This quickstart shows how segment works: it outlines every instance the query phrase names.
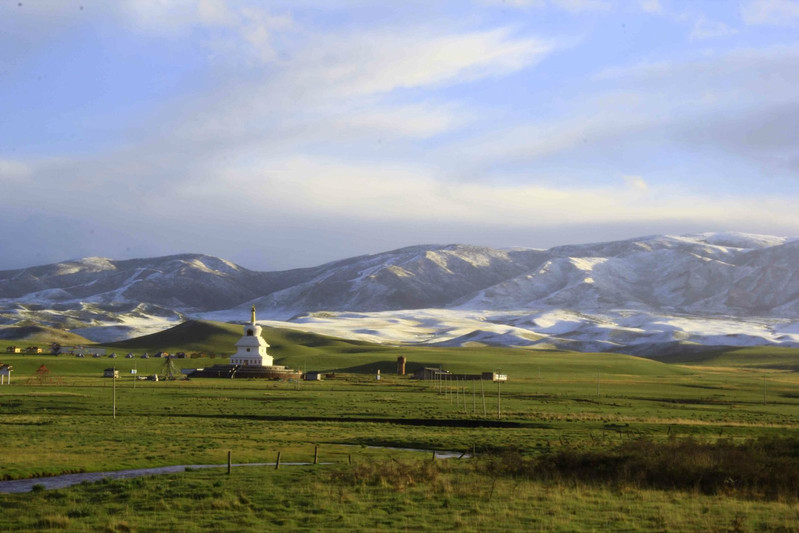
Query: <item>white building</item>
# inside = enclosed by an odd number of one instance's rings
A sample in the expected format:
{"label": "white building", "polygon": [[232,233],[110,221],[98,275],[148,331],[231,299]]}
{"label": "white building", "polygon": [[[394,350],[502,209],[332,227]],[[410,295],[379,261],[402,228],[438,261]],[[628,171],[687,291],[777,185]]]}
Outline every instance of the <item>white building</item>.
{"label": "white building", "polygon": [[244,334],[236,344],[237,352],[230,359],[230,363],[235,365],[269,367],[273,366],[273,358],[267,354],[266,350],[269,346],[265,340],[261,337],[262,328],[256,324],[255,310],[255,306],[252,306],[251,323],[244,325]]}
{"label": "white building", "polygon": [[7,382],[10,386],[11,382],[11,372],[13,371],[13,367],[7,364],[0,363],[0,384],[4,384],[6,375],[8,377]]}

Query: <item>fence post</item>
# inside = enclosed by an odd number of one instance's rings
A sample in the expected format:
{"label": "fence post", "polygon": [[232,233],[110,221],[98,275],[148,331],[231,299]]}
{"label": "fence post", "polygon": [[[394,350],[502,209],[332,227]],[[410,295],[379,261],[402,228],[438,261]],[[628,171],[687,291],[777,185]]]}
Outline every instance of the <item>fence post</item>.
{"label": "fence post", "polygon": [[231,473],[231,465],[232,467],[231,460],[231,451],[229,450],[227,454],[227,475],[230,475]]}
{"label": "fence post", "polygon": [[315,445],[314,452],[314,456],[313,463],[314,465],[318,464],[318,452],[319,446],[317,445]]}
{"label": "fence post", "polygon": [[279,469],[280,465],[281,453],[282,452],[278,451],[275,467],[276,470]]}

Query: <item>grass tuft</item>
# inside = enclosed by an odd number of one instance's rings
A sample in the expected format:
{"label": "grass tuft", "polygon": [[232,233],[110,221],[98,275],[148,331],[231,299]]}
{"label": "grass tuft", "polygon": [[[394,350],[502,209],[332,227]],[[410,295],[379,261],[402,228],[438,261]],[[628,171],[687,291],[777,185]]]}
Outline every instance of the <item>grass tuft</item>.
{"label": "grass tuft", "polygon": [[331,477],[335,480],[354,485],[374,486],[393,489],[397,491],[402,491],[411,486],[419,484],[429,485],[433,490],[440,491],[447,487],[441,474],[441,468],[437,463],[427,460],[407,462],[403,461],[391,460],[392,461],[369,462],[359,463],[351,468],[333,473]]}

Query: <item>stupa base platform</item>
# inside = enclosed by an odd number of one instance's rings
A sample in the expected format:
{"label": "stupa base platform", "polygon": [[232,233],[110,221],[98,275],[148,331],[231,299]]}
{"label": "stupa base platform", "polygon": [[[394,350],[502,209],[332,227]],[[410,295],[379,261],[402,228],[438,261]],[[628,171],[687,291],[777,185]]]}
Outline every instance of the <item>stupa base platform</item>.
{"label": "stupa base platform", "polygon": [[272,366],[255,366],[228,364],[218,364],[210,367],[196,370],[189,375],[190,378],[217,378],[240,379],[301,379],[301,372],[278,365]]}

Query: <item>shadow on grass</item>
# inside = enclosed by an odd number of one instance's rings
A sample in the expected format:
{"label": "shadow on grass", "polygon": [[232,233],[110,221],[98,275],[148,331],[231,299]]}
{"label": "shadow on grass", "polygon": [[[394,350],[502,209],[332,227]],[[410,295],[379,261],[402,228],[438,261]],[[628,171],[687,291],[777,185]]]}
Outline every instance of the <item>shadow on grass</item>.
{"label": "shadow on grass", "polygon": [[267,422],[314,422],[392,424],[414,426],[439,427],[477,427],[500,428],[537,428],[546,429],[552,427],[548,424],[529,422],[516,422],[499,420],[479,419],[440,419],[418,418],[357,417],[345,417],[335,416],[327,417],[287,415],[270,415],[204,414],[182,414],[162,413],[150,415],[173,418],[193,418],[260,421]]}
{"label": "shadow on grass", "polygon": [[480,468],[494,476],[501,475],[555,481],[576,481],[638,488],[645,487],[668,490],[692,490],[706,494],[725,494],[769,500],[783,499],[793,501],[799,500],[799,438],[770,438],[753,440],[738,444],[725,440],[707,443],[692,439],[661,442],[644,439],[629,441],[609,449],[561,449],[533,457],[525,457],[515,451],[486,457]]}

